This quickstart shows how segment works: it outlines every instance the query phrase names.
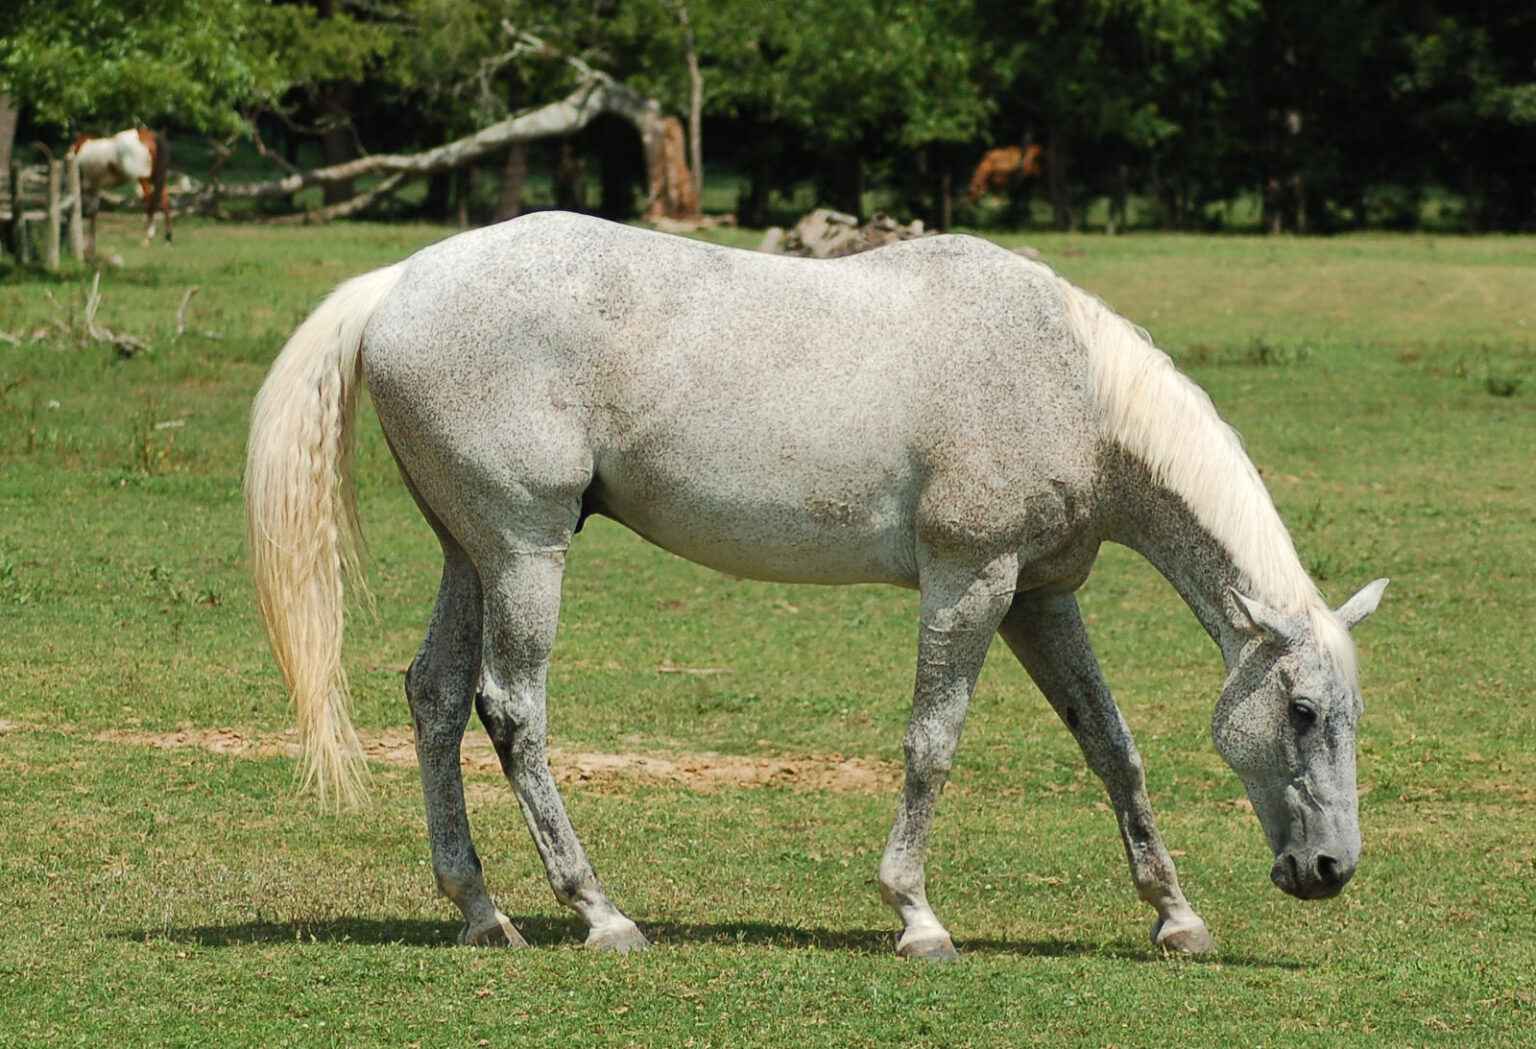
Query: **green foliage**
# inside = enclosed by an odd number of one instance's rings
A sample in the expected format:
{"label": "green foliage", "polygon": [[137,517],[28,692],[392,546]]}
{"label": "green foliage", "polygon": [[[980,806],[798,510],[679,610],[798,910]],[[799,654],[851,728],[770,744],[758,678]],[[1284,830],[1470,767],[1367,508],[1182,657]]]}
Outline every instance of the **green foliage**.
{"label": "green foliage", "polygon": [[[1527,159],[1536,153],[1536,8],[1434,0],[1402,7],[1361,0],[875,0],[696,0],[687,8],[702,74],[708,167],[742,171],[760,216],[769,190],[805,178],[852,208],[871,181],[901,197],[896,210],[935,217],[937,188],[964,178],[986,147],[1033,140],[1048,147],[1045,180],[1057,222],[1076,225],[1097,199],[1144,198],[1143,220],[1182,228],[1236,221],[1232,201],[1261,199],[1257,219],[1282,228],[1327,231],[1368,224],[1414,226],[1430,212],[1424,201],[1443,188],[1462,203],[1432,210],[1442,224],[1477,228],[1536,229],[1536,190]],[[401,151],[430,146],[566,94],[577,80],[565,57],[586,60],[685,115],[691,97],[678,0],[15,0],[0,10],[0,84],[30,120],[53,129],[118,127],[136,119],[229,136],[265,112],[282,114],[290,153],[302,139],[326,135],[329,160],[344,157],[354,141],[333,132],[348,122],[365,149]],[[552,46],[544,55],[516,48],[502,24],[536,32]],[[1029,215],[1022,200],[1009,221]]]}
{"label": "green foliage", "polygon": [[113,127],[133,121],[159,122],[169,118],[212,131],[227,132],[239,126],[234,108],[248,98],[279,88],[278,56],[263,49],[257,5],[248,0],[163,0],[105,3],[88,0],[19,0],[0,16],[0,82],[43,123],[69,127],[86,120]]}

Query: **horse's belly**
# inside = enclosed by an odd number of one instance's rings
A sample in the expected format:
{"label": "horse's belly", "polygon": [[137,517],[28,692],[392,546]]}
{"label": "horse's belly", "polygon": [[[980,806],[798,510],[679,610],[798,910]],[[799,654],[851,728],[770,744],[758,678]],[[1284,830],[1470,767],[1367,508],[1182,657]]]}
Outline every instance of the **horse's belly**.
{"label": "horse's belly", "polygon": [[618,456],[601,463],[591,496],[591,510],[613,518],[657,545],[687,559],[735,576],[772,581],[835,584],[870,582],[916,585],[912,503],[895,477],[873,485],[866,476],[843,485],[810,483],[761,470],[687,473],[653,469]]}

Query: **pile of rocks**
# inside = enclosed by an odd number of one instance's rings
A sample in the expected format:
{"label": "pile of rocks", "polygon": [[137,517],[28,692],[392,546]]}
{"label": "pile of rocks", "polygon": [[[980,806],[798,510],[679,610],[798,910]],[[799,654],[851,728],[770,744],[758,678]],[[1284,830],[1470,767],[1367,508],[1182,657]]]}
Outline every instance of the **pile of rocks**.
{"label": "pile of rocks", "polygon": [[920,219],[904,225],[882,213],[877,213],[861,226],[855,216],[819,207],[807,214],[788,232],[776,226],[767,230],[758,250],[771,253],[820,258],[830,258],[850,255],[896,242],[931,235]]}

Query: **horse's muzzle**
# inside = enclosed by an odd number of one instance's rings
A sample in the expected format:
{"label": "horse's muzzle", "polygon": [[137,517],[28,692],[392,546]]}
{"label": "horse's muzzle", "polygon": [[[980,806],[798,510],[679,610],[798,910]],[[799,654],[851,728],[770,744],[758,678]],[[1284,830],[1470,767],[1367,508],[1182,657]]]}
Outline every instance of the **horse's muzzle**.
{"label": "horse's muzzle", "polygon": [[1328,852],[1299,853],[1287,850],[1278,856],[1270,872],[1271,881],[1284,892],[1301,899],[1324,899],[1338,894],[1354,874],[1355,866]]}

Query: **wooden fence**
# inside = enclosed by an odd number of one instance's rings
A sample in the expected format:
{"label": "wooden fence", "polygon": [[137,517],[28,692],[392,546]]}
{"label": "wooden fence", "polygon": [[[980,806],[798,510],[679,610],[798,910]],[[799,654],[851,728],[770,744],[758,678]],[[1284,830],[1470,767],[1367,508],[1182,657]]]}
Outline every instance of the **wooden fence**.
{"label": "wooden fence", "polygon": [[[47,165],[26,167],[13,160],[0,191],[0,219],[6,231],[6,245],[19,263],[28,265],[40,254],[46,270],[58,270],[60,263],[62,234],[67,217],[70,252],[77,262],[85,259],[85,235],[77,158],[71,153],[62,161],[47,153]],[[34,241],[34,229],[41,229],[43,243],[40,251]]]}

